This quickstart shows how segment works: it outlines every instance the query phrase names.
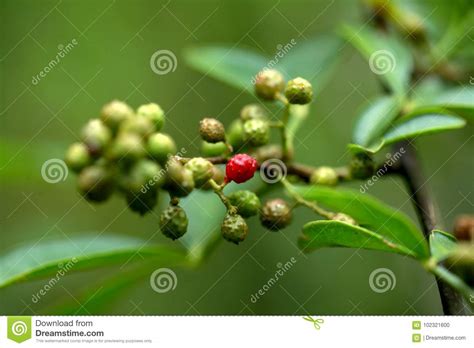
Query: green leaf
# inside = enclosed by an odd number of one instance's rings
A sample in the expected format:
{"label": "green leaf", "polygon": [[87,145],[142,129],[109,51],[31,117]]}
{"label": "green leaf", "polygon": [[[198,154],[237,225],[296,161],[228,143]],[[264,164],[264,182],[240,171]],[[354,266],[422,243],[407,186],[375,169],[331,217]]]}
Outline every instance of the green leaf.
{"label": "green leaf", "polygon": [[368,146],[377,137],[383,134],[398,115],[401,109],[401,100],[395,96],[390,97],[382,97],[371,103],[368,107],[364,109],[357,121],[353,133],[353,139],[355,143],[364,146]]}
{"label": "green leaf", "polygon": [[369,146],[364,146],[357,144],[349,144],[347,145],[348,149],[351,153],[355,155],[355,154],[364,153],[372,155],[376,153],[382,149],[384,145],[384,143],[383,139],[379,139]]}
{"label": "green leaf", "polygon": [[67,274],[74,272],[108,266],[120,266],[137,262],[143,262],[143,258],[169,264],[179,264],[188,265],[186,254],[182,251],[162,245],[148,245],[146,241],[140,239],[116,235],[99,235],[88,234],[79,236],[75,236],[62,240],[46,241],[42,243],[23,246],[8,253],[0,258],[0,268],[2,272],[0,276],[0,288],[16,283],[46,277],[56,277],[61,268],[65,269],[67,264]]}
{"label": "green leaf", "polygon": [[402,119],[391,128],[388,132],[383,135],[384,146],[394,143],[400,140],[417,137],[423,135],[436,133],[461,128],[467,123],[464,120],[458,117],[446,115],[422,115],[406,120],[407,119]]}
{"label": "green leaf", "polygon": [[338,189],[319,186],[296,186],[295,190],[304,198],[311,201],[315,201],[334,211],[342,212],[351,216],[363,227],[369,229],[375,233],[382,236],[393,243],[401,245],[412,252],[417,257],[421,259],[429,257],[429,252],[427,244],[422,234],[413,222],[404,214],[400,211],[396,210],[368,194],[348,189],[336,188]]}
{"label": "green leaf", "polygon": [[345,247],[385,251],[397,253],[413,257],[417,257],[411,250],[399,244],[393,242],[376,233],[362,227],[351,225],[343,222],[335,221],[314,221],[306,224],[303,228],[303,234],[299,239],[298,244],[301,249],[306,252],[325,247]]}
{"label": "green leaf", "polygon": [[411,72],[413,67],[413,58],[409,50],[403,42],[393,35],[382,33],[366,26],[362,27],[344,26],[342,29],[342,34],[346,40],[352,44],[367,60],[371,71],[384,80],[390,89],[396,94],[401,95],[405,95],[408,90]]}
{"label": "green leaf", "polygon": [[454,250],[457,246],[455,237],[450,234],[440,230],[433,230],[430,235],[429,239],[430,243],[430,249],[432,258],[438,262],[442,261],[448,257]]}
{"label": "green leaf", "polygon": [[254,52],[234,47],[218,46],[206,46],[188,49],[185,53],[186,62],[192,67],[205,75],[208,75],[232,86],[249,91],[253,91],[253,86],[252,82],[257,73],[269,62],[264,57]]}

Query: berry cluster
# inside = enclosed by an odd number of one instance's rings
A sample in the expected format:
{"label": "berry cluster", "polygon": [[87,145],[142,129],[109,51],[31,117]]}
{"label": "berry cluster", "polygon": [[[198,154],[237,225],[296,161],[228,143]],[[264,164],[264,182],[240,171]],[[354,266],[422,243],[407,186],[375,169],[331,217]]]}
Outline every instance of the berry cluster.
{"label": "berry cluster", "polygon": [[[177,154],[177,148],[173,139],[161,131],[165,122],[164,112],[159,105],[153,103],[144,105],[135,110],[125,103],[115,100],[104,106],[98,118],[90,120],[82,129],[80,142],[72,144],[66,154],[65,159],[70,169],[78,174],[78,188],[85,198],[94,202],[104,202],[115,192],[123,195],[130,209],[142,215],[151,211],[157,204],[160,190],[168,192],[171,204],[161,213],[159,222],[162,233],[173,240],[185,235],[188,225],[188,219],[183,208],[179,206],[179,199],[188,195],[195,189],[213,190],[228,210],[221,226],[223,238],[237,244],[245,239],[249,231],[245,220],[259,213],[262,226],[272,231],[283,229],[292,221],[291,207],[282,199],[269,200],[263,206],[255,193],[247,190],[240,190],[225,196],[224,189],[229,182],[240,184],[252,178],[259,166],[258,162],[270,158],[284,158],[282,147],[275,145],[268,145],[272,126],[284,128],[284,122],[271,122],[266,108],[260,104],[248,104],[241,109],[240,117],[233,122],[227,131],[221,122],[213,118],[203,118],[199,124],[199,132],[202,139],[201,157],[185,158]],[[312,100],[313,94],[311,84],[303,78],[296,78],[285,84],[283,76],[276,70],[264,70],[257,75],[255,81],[255,94],[264,101],[281,101],[287,109],[291,104],[307,104]],[[311,174],[310,182],[317,184],[334,185],[339,180],[336,171],[329,167],[320,167]],[[367,175],[364,164],[369,159],[359,157],[354,165],[354,174],[359,177]],[[225,173],[219,168],[218,164],[225,164]]]}

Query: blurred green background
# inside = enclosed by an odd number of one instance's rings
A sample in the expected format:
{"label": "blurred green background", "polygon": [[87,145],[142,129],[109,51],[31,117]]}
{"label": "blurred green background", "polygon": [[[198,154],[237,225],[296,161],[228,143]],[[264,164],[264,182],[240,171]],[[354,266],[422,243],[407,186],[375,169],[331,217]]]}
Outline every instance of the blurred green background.
{"label": "blurred green background", "polygon": [[[237,116],[242,105],[256,99],[252,96],[203,76],[187,67],[182,56],[185,47],[209,43],[237,44],[271,57],[280,45],[295,39],[298,43],[319,34],[332,31],[342,22],[357,19],[359,6],[355,1],[249,0],[245,1],[136,1],[106,0],[64,1],[0,0],[1,40],[0,46],[1,68],[0,122],[1,146],[1,213],[0,254],[38,240],[62,239],[92,231],[138,236],[147,239],[158,230],[158,222],[155,216],[140,217],[124,209],[125,203],[117,198],[99,206],[91,206],[79,197],[72,173],[64,183],[49,184],[41,179],[41,165],[49,158],[62,158],[66,146],[75,140],[81,127],[89,118],[96,117],[102,105],[115,98],[124,100],[134,107],[150,101],[159,103],[167,113],[166,131],[193,156],[198,153],[197,123],[203,116],[213,115],[226,124]],[[31,302],[31,295],[43,286],[44,281],[24,283],[0,290],[0,314],[62,313],[55,307],[64,301],[72,302],[72,313],[115,314],[287,314],[300,313],[343,314],[442,314],[435,280],[411,259],[385,253],[339,249],[326,249],[304,256],[299,253],[295,243],[301,226],[313,217],[305,211],[297,211],[295,223],[281,233],[265,232],[255,218],[251,218],[249,238],[238,247],[222,242],[201,268],[190,270],[175,268],[179,283],[174,291],[159,295],[150,288],[148,275],[128,281],[124,273],[124,288],[110,290],[114,301],[100,306],[75,300],[76,291],[89,290],[92,294],[106,291],[100,280],[120,270],[112,269],[74,274],[66,277],[36,304]],[[311,114],[296,143],[297,161],[315,164],[344,165],[347,161],[346,144],[350,141],[351,127],[361,106],[380,92],[366,62],[348,46],[341,52],[344,60],[313,106]],[[472,211],[472,124],[462,130],[419,139],[416,144],[447,231],[457,215]],[[415,218],[408,196],[399,180],[384,177],[369,192]],[[396,274],[396,287],[381,295],[370,290],[368,279],[371,272],[380,267],[390,268]],[[159,49],[171,50],[177,57],[177,70],[165,75],[156,75],[150,68],[150,56]],[[292,256],[298,260],[291,270],[255,304],[249,299],[274,275],[279,262],[286,263]],[[65,45],[74,39],[79,43],[38,83],[33,85],[32,80],[57,54],[59,45]],[[170,243],[159,234],[152,238],[156,243]]]}

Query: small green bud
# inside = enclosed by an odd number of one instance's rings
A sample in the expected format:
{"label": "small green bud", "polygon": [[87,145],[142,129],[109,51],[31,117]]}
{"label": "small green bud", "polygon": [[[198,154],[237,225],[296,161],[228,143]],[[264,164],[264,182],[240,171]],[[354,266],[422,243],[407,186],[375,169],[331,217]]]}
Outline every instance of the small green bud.
{"label": "small green bud", "polygon": [[227,151],[227,147],[225,143],[223,142],[211,143],[204,141],[203,140],[201,147],[201,154],[206,157],[210,157],[219,156],[223,154]]}
{"label": "small green bud", "polygon": [[233,146],[234,150],[238,150],[240,148],[244,145],[243,130],[242,122],[239,119],[235,120],[230,124],[229,129],[227,136],[228,142]]}
{"label": "small green bud", "polygon": [[330,167],[328,167],[322,166],[313,171],[313,172],[310,178],[310,183],[312,184],[316,184],[332,186],[336,185],[338,182],[338,175],[334,169]]}
{"label": "small green bud", "polygon": [[111,130],[116,131],[119,127],[122,122],[129,118],[133,117],[134,115],[132,108],[124,102],[117,100],[113,100],[102,108],[100,117],[104,124],[108,126]]}
{"label": "small green bud", "polygon": [[146,153],[145,152],[143,141],[139,135],[132,133],[119,133],[117,137],[114,141],[111,146],[107,151],[106,156],[108,159],[126,164],[132,163],[144,157]]}
{"label": "small green bud", "polygon": [[167,174],[165,183],[164,188],[169,192],[170,196],[175,197],[182,197],[186,196],[191,193],[195,186],[193,175],[191,171],[187,169],[178,161],[172,158],[168,160],[166,166],[167,170]]}
{"label": "small green bud", "polygon": [[238,244],[243,241],[246,237],[248,233],[248,227],[244,219],[240,215],[236,214],[230,215],[232,214],[227,214],[224,219],[221,226],[221,232],[224,239],[233,243]]}
{"label": "small green bud", "polygon": [[83,141],[86,145],[89,150],[89,153],[94,157],[100,156],[104,149],[110,142],[112,138],[112,134],[109,128],[106,127],[101,120],[97,119],[91,119],[84,127],[81,133],[81,137]]}
{"label": "small green bud", "polygon": [[86,199],[96,202],[100,202],[104,201],[110,197],[113,191],[114,187],[113,177],[107,168],[103,166],[99,165],[95,165],[84,168],[78,176],[78,188],[80,192],[84,195]]}
{"label": "small green bud", "polygon": [[131,210],[138,213],[143,216],[145,214],[153,210],[153,208],[157,205],[158,199],[158,193],[157,189],[153,188],[145,192],[132,193],[130,192],[126,194],[126,200],[128,205]]}
{"label": "small green bud", "polygon": [[375,164],[372,157],[365,153],[359,153],[354,155],[350,163],[350,173],[352,178],[359,179],[366,179],[372,176],[375,170]]}
{"label": "small green bud", "polygon": [[230,194],[228,197],[232,205],[236,207],[238,212],[242,217],[247,218],[256,215],[259,211],[261,204],[259,199],[256,194],[250,191],[246,190],[239,190],[241,191],[236,191]]}
{"label": "small green bud", "polygon": [[260,220],[262,225],[268,229],[273,231],[277,231],[284,228],[289,225],[292,219],[292,214],[291,209],[287,203],[287,202],[281,199],[274,199],[266,202],[262,208],[260,212]]}
{"label": "small green bud", "polygon": [[186,163],[184,167],[189,170],[193,173],[193,177],[196,187],[201,187],[211,179],[213,175],[213,164],[209,161],[205,159],[200,157],[195,157],[197,158],[193,158]]}
{"label": "small green bud", "polygon": [[347,223],[353,225],[357,225],[357,223],[353,218],[348,215],[341,213],[336,213],[332,219],[332,220]]}
{"label": "small green bud", "polygon": [[224,126],[221,122],[216,119],[212,118],[205,118],[200,121],[200,126],[199,131],[202,138],[204,140],[211,143],[224,142],[225,140],[225,130]]}
{"label": "small green bud", "polygon": [[248,104],[241,109],[240,116],[241,121],[243,122],[254,119],[261,119],[266,120],[267,118],[267,113],[266,111],[261,105],[257,104]]}
{"label": "small green bud", "polygon": [[163,133],[154,133],[148,138],[147,145],[147,149],[149,154],[158,161],[163,164],[167,161],[169,157],[176,154],[177,150],[174,140],[168,135]]}
{"label": "small green bud", "polygon": [[65,161],[69,168],[75,172],[79,172],[91,163],[91,157],[88,149],[86,145],[82,143],[77,142],[72,144],[68,149],[65,156]]}
{"label": "small green bud", "polygon": [[[224,181],[225,176],[223,171],[218,168],[217,166],[213,166],[212,171],[213,173],[212,178],[217,184],[221,185]],[[212,188],[208,180],[201,188],[201,189],[206,190],[211,190]]]}
{"label": "small green bud", "polygon": [[155,127],[156,132],[161,130],[163,126],[165,121],[164,112],[161,107],[157,104],[153,103],[149,103],[151,104],[147,104],[140,106],[137,110],[137,114],[138,116],[142,116],[150,120]]}
{"label": "small green bud", "polygon": [[312,87],[310,82],[302,78],[298,77],[288,82],[285,91],[285,95],[288,100],[291,104],[307,104],[311,102],[313,96],[313,92]]}
{"label": "small green bud", "polygon": [[248,142],[251,145],[256,147],[264,145],[268,143],[269,139],[269,127],[268,122],[260,119],[254,119],[247,121],[243,124],[243,128],[244,140]]}
{"label": "small green bud", "polygon": [[160,228],[162,232],[165,236],[174,240],[179,238],[185,234],[187,230],[188,224],[188,220],[185,210],[179,206],[170,206],[161,213],[160,218]]}
{"label": "small green bud", "polygon": [[284,79],[281,73],[275,70],[271,69],[266,69],[258,73],[255,79],[255,91],[257,96],[265,100],[275,100],[278,94],[283,90],[284,86]]}
{"label": "small green bud", "polygon": [[145,138],[149,137],[155,130],[155,126],[149,118],[142,116],[137,115],[137,116],[129,118],[122,123],[120,127],[120,133],[133,133]]}

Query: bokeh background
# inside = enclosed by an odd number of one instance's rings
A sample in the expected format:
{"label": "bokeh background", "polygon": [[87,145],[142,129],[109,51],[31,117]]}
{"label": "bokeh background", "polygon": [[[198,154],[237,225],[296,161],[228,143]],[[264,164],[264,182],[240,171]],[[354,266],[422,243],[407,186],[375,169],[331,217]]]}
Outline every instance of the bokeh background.
{"label": "bokeh background", "polygon": [[[235,44],[272,57],[279,46],[293,39],[300,42],[319,34],[333,31],[341,22],[357,20],[359,7],[357,1],[250,0],[228,1],[141,1],[105,0],[60,1],[0,0],[1,31],[0,54],[1,214],[0,253],[4,254],[24,244],[71,237],[95,231],[135,236],[147,239],[157,231],[158,222],[155,216],[140,217],[124,209],[125,203],[117,198],[94,208],[79,197],[72,173],[64,183],[50,184],[41,179],[41,166],[49,158],[61,158],[67,145],[75,140],[81,127],[89,118],[96,117],[102,105],[115,98],[124,100],[134,107],[151,101],[159,103],[167,113],[166,131],[191,154],[198,154],[197,123],[203,116],[214,115],[227,125],[237,116],[242,105],[255,100],[253,96],[222,84],[187,67],[182,55],[186,48],[211,43]],[[238,247],[222,242],[201,267],[192,270],[175,268],[179,283],[174,291],[159,295],[151,289],[148,275],[128,281],[125,273],[120,287],[110,290],[111,302],[100,304],[75,300],[77,290],[104,292],[101,281],[119,270],[109,269],[69,274],[35,305],[30,296],[44,285],[44,281],[27,282],[0,290],[0,314],[68,313],[97,314],[354,314],[441,314],[441,306],[434,280],[416,262],[404,257],[379,252],[344,249],[324,249],[305,256],[299,253],[295,243],[301,226],[313,217],[305,211],[297,211],[294,223],[281,233],[265,232],[255,218],[251,218],[249,238]],[[350,140],[351,129],[361,105],[379,93],[378,85],[366,62],[348,46],[341,53],[344,61],[314,103],[311,114],[296,141],[297,161],[315,164],[344,165],[348,160],[346,145]],[[445,229],[450,230],[456,215],[472,211],[472,125],[460,130],[416,140],[428,183],[435,195]],[[416,219],[407,194],[398,179],[383,178],[369,192]],[[371,272],[380,267],[390,268],[396,276],[396,287],[381,295],[370,290],[368,278]],[[177,70],[165,75],[156,75],[150,68],[150,56],[159,49],[171,50],[177,57]],[[274,274],[279,262],[286,263],[293,256],[298,262],[255,304],[250,299]],[[59,45],[65,45],[74,39],[79,43],[38,84],[31,81],[57,54]],[[152,242],[171,244],[157,233]]]}

